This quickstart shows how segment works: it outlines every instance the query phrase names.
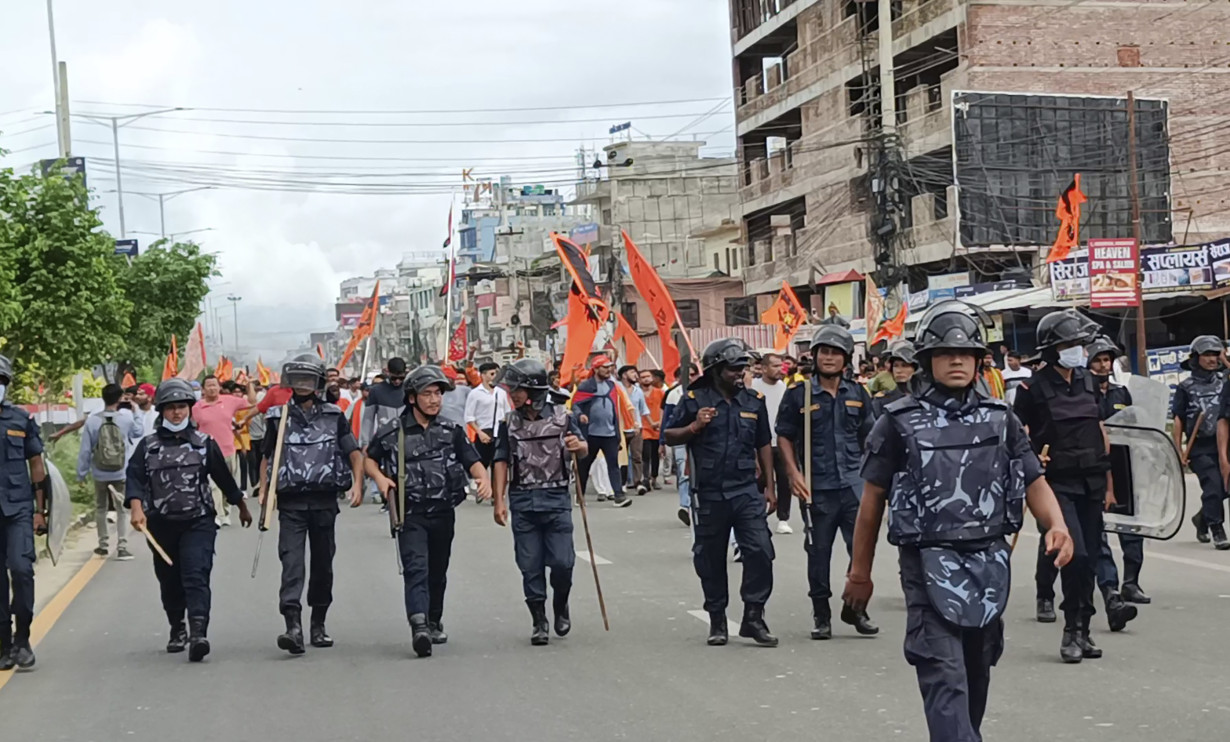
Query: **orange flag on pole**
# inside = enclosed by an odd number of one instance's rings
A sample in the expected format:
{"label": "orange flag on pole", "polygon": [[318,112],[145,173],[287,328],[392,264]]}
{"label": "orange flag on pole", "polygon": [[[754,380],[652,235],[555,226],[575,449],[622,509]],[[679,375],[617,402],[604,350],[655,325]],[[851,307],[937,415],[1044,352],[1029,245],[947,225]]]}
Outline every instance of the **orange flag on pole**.
{"label": "orange flag on pole", "polygon": [[609,317],[609,308],[599,296],[596,284],[588,269],[586,254],[576,244],[559,234],[552,232],[551,237],[562,262],[572,278],[572,284],[568,300],[567,331],[565,350],[560,368],[561,384],[567,385],[572,383],[577,372],[585,367],[588,356],[598,331]]}
{"label": "orange flag on pole", "polygon": [[905,326],[908,316],[908,303],[903,300],[900,307],[894,318],[883,323],[874,336],[868,346],[872,346],[883,340],[891,340],[903,336]]}
{"label": "orange flag on pole", "polygon": [[378,310],[379,294],[379,281],[376,281],[370,302],[364,308],[359,320],[354,329],[350,340],[337,367],[344,370],[350,358],[358,348],[360,343],[368,337],[373,331]]}
{"label": "orange flag on pole", "polygon": [[171,341],[171,349],[164,362],[164,367],[160,381],[165,381],[178,375],[178,354],[176,336],[173,333]]}
{"label": "orange flag on pole", "polygon": [[225,382],[231,380],[233,376],[233,365],[230,359],[224,356],[220,356],[219,361],[215,368],[214,375],[219,382]]}
{"label": "orange flag on pole", "polygon": [[257,366],[258,381],[262,386],[267,387],[269,386],[272,380],[272,372],[268,368],[264,366],[260,357],[258,357]]}
{"label": "orange flag on pole", "polygon": [[786,350],[789,344],[806,319],[806,312],[794,291],[784,280],[777,299],[773,305],[761,315],[761,321],[766,324],[772,324],[777,326],[774,343],[775,350],[780,353]]}
{"label": "orange flag on pole", "polygon": [[1071,250],[1079,246],[1079,228],[1081,216],[1081,205],[1088,200],[1080,188],[1081,176],[1077,173],[1068,187],[1060,196],[1055,213],[1060,222],[1059,234],[1046,259],[1047,263],[1057,262],[1067,258]]}
{"label": "orange flag on pole", "polygon": [[189,381],[194,380],[206,369],[206,355],[203,331],[202,325],[198,322],[189,337],[184,360],[177,377]]}
{"label": "orange flag on pole", "polygon": [[616,327],[613,338],[617,342],[624,342],[625,353],[623,363],[635,365],[641,356],[647,352],[646,346],[637,333],[631,327],[621,313],[616,313]]}
{"label": "orange flag on pole", "polygon": [[659,334],[662,357],[662,367],[669,381],[673,381],[680,363],[680,354],[671,331],[676,322],[688,343],[694,363],[697,358],[673,300],[659,275],[643,256],[625,231],[621,233],[625,243],[629,268],[634,283],[649,307]]}

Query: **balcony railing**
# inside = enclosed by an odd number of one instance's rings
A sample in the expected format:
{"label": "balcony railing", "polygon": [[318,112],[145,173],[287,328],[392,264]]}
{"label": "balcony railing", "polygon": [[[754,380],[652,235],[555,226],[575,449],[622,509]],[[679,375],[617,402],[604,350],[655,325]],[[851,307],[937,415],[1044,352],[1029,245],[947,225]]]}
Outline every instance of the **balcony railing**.
{"label": "balcony railing", "polygon": [[736,39],[741,39],[793,5],[798,0],[739,0],[734,20],[735,24]]}

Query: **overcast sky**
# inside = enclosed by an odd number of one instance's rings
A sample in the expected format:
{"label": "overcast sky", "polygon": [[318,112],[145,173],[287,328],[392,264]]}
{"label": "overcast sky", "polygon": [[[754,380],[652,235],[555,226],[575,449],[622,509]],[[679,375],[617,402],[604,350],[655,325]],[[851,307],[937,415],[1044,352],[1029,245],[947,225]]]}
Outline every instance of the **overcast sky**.
{"label": "overcast sky", "polygon": [[[308,332],[331,329],[339,280],[395,264],[406,251],[438,250],[445,235],[449,196],[464,166],[475,166],[475,175],[563,185],[579,145],[605,145],[610,124],[631,120],[636,130],[653,136],[705,134],[715,153],[731,151],[730,69],[728,5],[720,0],[463,0],[360,0],[348,3],[302,0],[186,2],[179,0],[55,0],[57,56],[68,64],[73,114],[126,114],[177,106],[196,109],[148,117],[120,129],[127,230],[146,245],[159,229],[157,202],[133,193],[166,193],[213,181],[225,187],[182,195],[165,203],[168,233],[213,228],[195,236],[221,259],[216,304],[232,293],[243,297],[238,314],[242,346],[269,354],[304,343]],[[40,113],[54,106],[45,4],[40,0],[6,0],[0,33],[0,146],[13,152],[0,166],[19,167],[56,154],[54,119]],[[88,157],[89,181],[109,232],[120,235],[109,126],[73,118],[73,154]],[[311,191],[327,181],[338,191],[391,186],[407,193],[370,195]],[[227,346],[233,345],[230,308],[222,326]],[[673,104],[600,106],[684,100]],[[253,190],[252,184],[295,190]],[[529,108],[523,112],[474,109]]]}

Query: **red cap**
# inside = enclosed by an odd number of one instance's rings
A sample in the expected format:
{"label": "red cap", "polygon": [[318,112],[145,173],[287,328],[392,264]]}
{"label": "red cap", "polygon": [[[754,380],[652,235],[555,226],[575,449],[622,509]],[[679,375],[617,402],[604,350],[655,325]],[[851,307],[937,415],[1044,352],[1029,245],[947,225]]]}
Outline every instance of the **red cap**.
{"label": "red cap", "polygon": [[156,389],[155,389],[154,385],[148,383],[144,383],[139,386],[139,390],[143,393],[150,397],[154,397]]}
{"label": "red cap", "polygon": [[605,355],[599,355],[592,360],[590,367],[592,369],[596,369],[603,366],[609,365],[613,365],[613,361]]}

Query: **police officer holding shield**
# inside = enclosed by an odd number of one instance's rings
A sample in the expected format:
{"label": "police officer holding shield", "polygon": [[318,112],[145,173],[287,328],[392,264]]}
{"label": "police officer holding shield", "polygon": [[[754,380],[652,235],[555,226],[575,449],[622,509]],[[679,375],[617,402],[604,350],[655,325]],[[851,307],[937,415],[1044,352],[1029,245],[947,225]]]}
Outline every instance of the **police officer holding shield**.
{"label": "police officer holding shield", "polygon": [[854,611],[864,610],[872,594],[871,570],[881,522],[887,505],[890,542],[898,547],[901,583],[907,606],[905,657],[916,671],[932,742],[978,742],[989,691],[990,671],[1004,651],[1003,614],[1010,587],[1010,547],[1006,537],[1021,529],[1024,500],[1048,530],[1049,547],[1061,565],[1071,557],[1071,543],[1060,510],[1021,425],[1005,402],[980,395],[974,386],[985,349],[979,323],[963,302],[945,301],[929,309],[917,329],[917,357],[925,378],[918,392],[889,404],[869,435],[862,474],[865,481],[855,534],[853,555],[843,598]]}
{"label": "police officer holding shield", "polygon": [[[872,400],[863,386],[845,375],[854,351],[854,341],[848,329],[836,324],[826,324],[817,329],[810,346],[815,370],[814,377],[787,390],[777,416],[777,434],[791,483],[792,494],[800,499],[807,531],[804,546],[807,556],[808,592],[813,608],[812,639],[823,640],[831,638],[831,561],[833,545],[840,530],[849,555],[851,551],[863,480],[860,475],[863,442],[872,424]],[[874,635],[880,630],[864,612],[843,611],[842,620],[853,625],[859,634]],[[811,482],[803,472],[805,456],[810,458]],[[810,418],[810,451],[805,427]]]}
{"label": "police officer holding shield", "polygon": [[399,418],[380,427],[369,446],[365,470],[402,517],[397,536],[401,556],[406,613],[412,632],[412,646],[419,657],[431,656],[433,645],[447,643],[442,621],[447,575],[455,529],[455,507],[464,501],[470,476],[478,483],[478,500],[490,499],[491,491],[487,473],[459,421],[447,421],[439,417],[444,395],[455,387],[438,366],[425,364],[412,371],[405,380],[406,406]]}
{"label": "police officer holding shield", "polygon": [[1200,481],[1202,506],[1196,523],[1200,540],[1206,543],[1211,537],[1216,550],[1230,549],[1224,526],[1222,500],[1226,497],[1225,482],[1218,462],[1225,456],[1225,447],[1219,454],[1217,428],[1222,415],[1221,394],[1225,380],[1221,360],[1224,344],[1220,338],[1212,335],[1202,335],[1192,340],[1188,362],[1191,374],[1178,385],[1172,398],[1173,434],[1179,452],[1185,452],[1184,461]]}
{"label": "police officer holding shield", "polygon": [[[1098,385],[1094,375],[1087,370],[1085,345],[1094,338],[1098,326],[1071,308],[1046,314],[1037,326],[1037,344],[1047,365],[1018,390],[1014,405],[1015,412],[1028,429],[1035,453],[1049,452],[1042,458],[1047,482],[1057,497],[1074,544],[1074,557],[1062,570],[1064,630],[1059,653],[1066,664],[1103,656],[1089,636],[1091,619],[1094,614],[1095,562],[1102,547],[1103,511],[1114,502],[1109,459],[1109,440],[1101,421]],[[1041,574],[1037,576],[1040,585],[1048,576]]]}
{"label": "police officer holding shield", "polygon": [[[332,602],[333,560],[336,549],[335,527],[339,491],[349,491],[351,508],[361,505],[362,454],[340,407],[325,401],[326,371],[324,363],[314,354],[301,354],[282,367],[282,383],[292,389],[292,398],[284,405],[270,409],[267,415],[269,429],[278,430],[283,415],[287,415],[276,489],[279,527],[278,550],[282,566],[279,606],[287,630],[277,638],[278,647],[296,656],[305,652],[300,603],[305,581],[305,549],[310,548],[310,572],[306,596],[311,609],[310,644],[321,649],[334,644],[325,627],[326,614]],[[262,467],[260,503],[264,505],[279,435],[265,436]]]}
{"label": "police officer holding shield", "polygon": [[155,574],[159,582],[162,605],[171,628],[166,652],[177,653],[188,650],[191,662],[199,662],[211,651],[207,636],[211,606],[210,580],[218,528],[210,481],[211,477],[229,503],[238,508],[243,527],[251,526],[252,519],[244,498],[216,441],[195,429],[190,413],[197,397],[188,382],[175,378],[162,382],[155,391],[154,406],[157,413],[154,431],[137,444],[126,471],[126,503],[134,530],[147,530],[169,555],[172,563],[166,564],[151,546]]}
{"label": "police officer holding shield", "polygon": [[531,645],[548,645],[550,629],[546,611],[548,567],[553,595],[554,629],[557,636],[565,636],[571,629],[569,598],[576,555],[573,542],[572,497],[569,491],[571,458],[586,455],[585,437],[575,416],[563,405],[549,398],[548,372],[540,361],[522,358],[506,368],[501,382],[509,393],[511,409],[505,425],[499,427],[493,459],[494,520],[500,526],[508,526],[510,509],[516,562],[522,574],[525,600],[532,617]]}
{"label": "police officer holding shield", "polygon": [[[688,445],[691,456],[690,492],[694,533],[693,562],[704,593],[704,609],[710,614],[709,646],[725,645],[728,640],[726,609],[728,602],[727,551],[731,530],[742,554],[743,572],[741,595],[745,606],[739,634],[763,646],[776,646],[779,640],[769,632],[763,613],[773,585],[772,563],[774,551],[766,518],[766,499],[770,511],[777,505],[772,478],[774,469],[768,417],[763,395],[743,387],[743,374],[754,358],[746,344],[737,337],[710,342],[702,354],[702,374],[679,403],[663,437],[666,446]],[[765,481],[757,482],[757,463]]]}
{"label": "police officer holding shield", "polygon": [[913,387],[911,383],[917,368],[913,343],[905,338],[891,343],[887,356],[889,370],[896,384],[896,388],[889,390],[877,392],[872,399],[872,409],[874,417],[880,417],[888,405],[910,393]]}
{"label": "police officer holding shield", "polygon": [[50,496],[50,484],[43,461],[43,448],[37,423],[26,411],[8,401],[8,391],[13,379],[12,364],[8,358],[0,355],[0,428],[4,438],[0,442],[4,455],[0,461],[5,475],[0,484],[0,671],[13,669],[26,670],[34,666],[36,659],[30,643],[30,632],[34,609],[34,590],[35,532],[44,533],[47,528],[47,509]]}

